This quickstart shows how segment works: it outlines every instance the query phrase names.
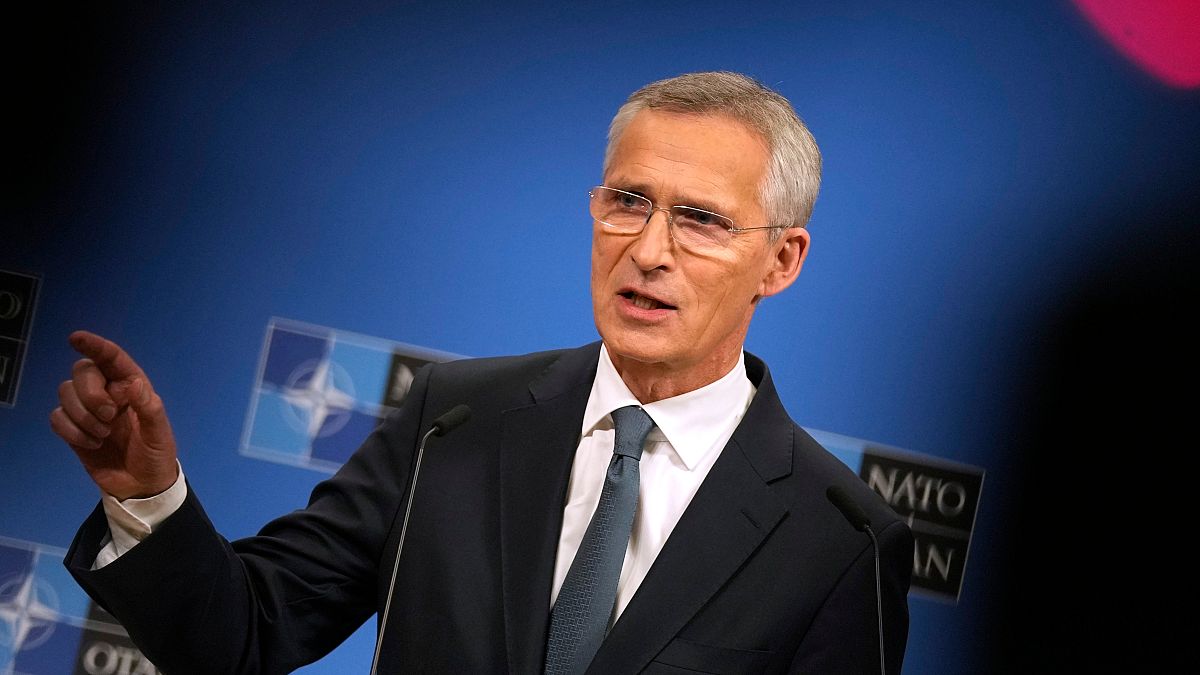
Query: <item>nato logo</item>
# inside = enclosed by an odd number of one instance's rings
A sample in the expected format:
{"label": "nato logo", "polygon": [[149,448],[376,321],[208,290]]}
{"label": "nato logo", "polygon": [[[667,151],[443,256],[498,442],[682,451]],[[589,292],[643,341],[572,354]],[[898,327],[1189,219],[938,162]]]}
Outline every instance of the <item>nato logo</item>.
{"label": "nato logo", "polygon": [[390,411],[402,405],[417,370],[427,363],[454,360],[460,356],[405,344],[275,317],[267,327],[241,445],[241,454],[331,472],[341,466]]}
{"label": "nato logo", "polygon": [[874,443],[814,430],[808,430],[815,439],[850,467],[908,523],[913,533],[915,546],[911,587],[913,594],[956,604],[961,594],[973,529],[981,497],[984,474],[983,469]]}
{"label": "nato logo", "polygon": [[62,563],[65,551],[24,541],[0,538],[0,675],[159,675],[159,671],[133,645],[124,629],[109,615],[93,603],[68,573]]}
{"label": "nato logo", "polygon": [[39,281],[38,277],[0,269],[0,406],[10,407],[15,405],[20,375],[32,325]]}

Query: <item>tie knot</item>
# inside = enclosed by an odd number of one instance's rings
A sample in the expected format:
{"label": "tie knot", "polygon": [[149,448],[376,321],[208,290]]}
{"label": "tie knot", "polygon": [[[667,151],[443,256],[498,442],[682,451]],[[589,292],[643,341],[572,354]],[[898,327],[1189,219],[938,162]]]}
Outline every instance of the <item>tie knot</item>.
{"label": "tie knot", "polygon": [[654,422],[641,406],[630,405],[618,409],[612,412],[615,429],[614,453],[640,460],[644,442],[650,431],[654,426]]}

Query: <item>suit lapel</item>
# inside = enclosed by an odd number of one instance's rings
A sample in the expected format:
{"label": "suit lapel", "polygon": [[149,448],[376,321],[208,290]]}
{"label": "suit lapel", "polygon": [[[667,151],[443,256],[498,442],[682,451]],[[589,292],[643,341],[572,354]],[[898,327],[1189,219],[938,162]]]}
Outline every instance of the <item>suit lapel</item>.
{"label": "suit lapel", "polygon": [[773,492],[768,483],[791,472],[793,424],[781,404],[762,362],[747,354],[748,373],[759,389],[746,415],[674,529],[640,587],[609,634],[589,669],[589,673],[640,672],[752,555],[787,513],[787,505]]}
{"label": "suit lapel", "polygon": [[562,521],[562,513],[572,464],[579,439],[581,421],[594,377],[598,354],[598,343],[566,353],[529,386],[536,403],[504,412],[500,451],[500,514],[503,599],[510,672],[539,672],[542,667],[556,552]]}

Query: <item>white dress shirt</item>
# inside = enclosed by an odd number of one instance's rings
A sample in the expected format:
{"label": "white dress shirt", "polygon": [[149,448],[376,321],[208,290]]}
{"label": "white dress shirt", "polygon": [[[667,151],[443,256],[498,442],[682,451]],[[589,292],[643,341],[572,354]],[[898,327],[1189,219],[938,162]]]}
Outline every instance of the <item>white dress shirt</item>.
{"label": "white dress shirt", "polygon": [[[616,370],[602,344],[597,371],[582,420],[581,437],[573,464],[557,553],[550,605],[554,602],[597,505],[615,441],[611,412],[626,405],[641,405],[657,426],[649,432],[640,462],[640,496],[618,586],[614,621],[630,602],[676,524],[736,428],[757,391],[745,372],[744,353],[729,373],[705,387],[667,399],[643,405],[634,397]],[[111,533],[97,557],[93,570],[107,565],[138,544],[182,505],[187,493],[182,468],[176,482],[169,489],[152,498],[119,500],[111,495],[103,494],[102,501]]]}
{"label": "white dress shirt", "polygon": [[574,459],[557,553],[550,605],[556,598],[598,503],[607,469],[613,455],[614,431],[610,412],[627,405],[641,405],[656,425],[647,438],[640,462],[640,492],[637,510],[620,577],[613,622],[628,605],[675,526],[741,420],[756,391],[746,374],[743,353],[729,374],[695,391],[643,405],[634,397],[618,373],[602,345],[596,375],[582,421],[581,439]]}
{"label": "white dress shirt", "polygon": [[102,493],[102,506],[108,520],[109,532],[92,567],[93,571],[106,566],[135,546],[181,506],[186,498],[187,490],[181,465],[177,478],[171,487],[159,494],[148,498],[119,500],[111,494]]}

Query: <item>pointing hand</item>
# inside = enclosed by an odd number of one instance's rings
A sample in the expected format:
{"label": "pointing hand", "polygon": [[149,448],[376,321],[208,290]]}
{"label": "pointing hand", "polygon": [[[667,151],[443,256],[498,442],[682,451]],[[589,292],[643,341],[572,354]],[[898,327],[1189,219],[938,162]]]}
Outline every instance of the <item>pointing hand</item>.
{"label": "pointing hand", "polygon": [[175,441],[163,404],[146,375],[132,358],[116,344],[90,332],[76,331],[69,336],[70,345],[84,357],[73,365],[72,378],[59,385],[59,405],[50,415],[51,428],[75,451],[88,473],[101,489],[119,499],[151,497],[169,488],[178,476]]}

